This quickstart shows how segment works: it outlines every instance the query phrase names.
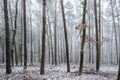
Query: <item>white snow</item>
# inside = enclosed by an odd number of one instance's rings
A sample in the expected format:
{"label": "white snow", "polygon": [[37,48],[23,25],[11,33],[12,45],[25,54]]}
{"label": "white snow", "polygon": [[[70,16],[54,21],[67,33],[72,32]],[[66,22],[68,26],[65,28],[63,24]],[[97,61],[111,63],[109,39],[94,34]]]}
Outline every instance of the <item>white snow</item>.
{"label": "white snow", "polygon": [[[12,74],[8,75],[5,75],[5,69],[0,69],[0,80],[6,80],[5,76],[6,77],[10,78],[7,80],[23,80],[25,78],[27,80],[112,80],[116,79],[117,74],[115,75],[111,75],[113,76],[109,75],[112,77],[105,77],[100,75],[94,74],[88,74],[84,73],[85,71],[89,71],[90,69],[94,69],[93,65],[89,66],[91,65],[84,66],[83,72],[83,75],[78,75],[78,71],[79,67],[78,65],[71,65],[71,72],[69,73],[65,72],[67,71],[66,68],[66,64],[63,64],[55,66],[53,65],[45,65],[45,75],[40,75],[40,66],[28,66],[27,70],[23,70],[23,67],[13,67],[12,70]],[[112,72],[117,73],[117,68],[119,67],[115,66],[112,67],[108,66],[102,66],[100,69],[100,71],[105,72]],[[4,76],[1,76],[2,75]]]}

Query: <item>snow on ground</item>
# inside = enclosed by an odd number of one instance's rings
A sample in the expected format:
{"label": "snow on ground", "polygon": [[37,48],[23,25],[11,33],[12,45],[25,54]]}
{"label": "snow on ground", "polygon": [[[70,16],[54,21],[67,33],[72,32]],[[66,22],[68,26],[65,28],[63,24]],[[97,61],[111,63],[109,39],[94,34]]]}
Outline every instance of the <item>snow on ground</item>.
{"label": "snow on ground", "polygon": [[101,66],[100,69],[101,71],[106,72],[117,72],[118,70],[118,66],[115,66],[109,65],[107,66]]}
{"label": "snow on ground", "polygon": [[27,70],[23,70],[23,67],[19,66],[15,67],[12,68],[12,74],[8,75],[5,75],[5,68],[1,69],[1,66],[0,69],[0,80],[6,80],[6,78],[8,78],[7,80],[115,80],[117,76],[117,71],[118,67],[116,66],[111,66],[113,67],[107,66],[103,66],[100,68],[100,72],[98,73],[95,72],[95,66],[93,65],[88,65],[84,66],[83,71],[83,75],[79,76],[78,73],[79,66],[77,65],[71,65],[71,72],[69,73],[65,72],[67,71],[66,68],[66,64],[63,64],[55,66],[53,65],[46,65],[45,68],[45,75],[40,75],[40,67],[38,66],[28,66]]}

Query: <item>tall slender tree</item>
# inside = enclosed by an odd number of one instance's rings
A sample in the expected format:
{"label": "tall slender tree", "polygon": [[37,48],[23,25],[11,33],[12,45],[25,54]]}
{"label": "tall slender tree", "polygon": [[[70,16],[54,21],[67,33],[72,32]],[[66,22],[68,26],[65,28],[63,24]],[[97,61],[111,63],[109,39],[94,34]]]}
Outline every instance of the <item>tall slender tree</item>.
{"label": "tall slender tree", "polygon": [[0,36],[0,46],[2,49],[2,63],[6,62],[4,60],[4,36]]}
{"label": "tall slender tree", "polygon": [[24,31],[24,69],[27,69],[27,46],[26,43],[27,45],[26,40],[27,33],[26,30],[27,32],[26,27],[26,0],[23,0],[23,17],[24,23],[23,21]]}
{"label": "tall slender tree", "polygon": [[29,4],[29,9],[30,21],[30,37],[31,41],[30,39],[31,49],[31,53],[30,60],[32,66],[33,64],[33,48],[32,44],[33,46],[32,39],[32,31],[33,33],[32,28],[32,19],[31,6],[31,1]]}
{"label": "tall slender tree", "polygon": [[[117,80],[120,80],[120,48],[119,50],[119,62],[118,75]],[[120,23],[119,24],[120,21],[118,16],[118,25],[119,27]],[[118,10],[118,6],[117,9],[117,14],[119,14]],[[119,35],[119,41],[120,41],[120,33]],[[118,30],[120,31],[120,26]],[[119,42],[119,46],[120,46],[120,42]],[[120,4],[120,3],[119,2],[119,4]]]}
{"label": "tall slender tree", "polygon": [[45,58],[45,39],[46,27],[45,29],[46,23],[46,0],[43,0],[43,25],[42,38],[42,51],[41,64],[40,74],[42,75],[46,72],[44,72]]}
{"label": "tall slender tree", "polygon": [[[5,45],[4,38],[2,39],[0,36],[1,41],[2,51],[2,62],[5,63],[5,59],[4,56],[5,58],[5,54],[4,47],[5,49],[4,43]],[[3,35],[3,37],[4,37],[4,36]]]}
{"label": "tall slender tree", "polygon": [[66,50],[66,54],[67,66],[67,72],[70,72],[70,65],[69,56],[69,52],[68,39],[66,26],[66,22],[64,9],[63,0],[61,0],[61,6],[62,12],[63,22],[64,28],[65,40]]}
{"label": "tall slender tree", "polygon": [[120,54],[119,56],[119,64],[118,75],[117,80],[120,80]]}
{"label": "tall slender tree", "polygon": [[[120,48],[119,50],[119,62],[118,75],[117,80],[120,80]],[[119,25],[119,21],[120,23],[119,16],[118,18],[118,27]],[[118,6],[117,9],[117,16],[119,14],[118,10]],[[120,41],[120,33],[119,35],[119,41]],[[119,31],[120,31],[120,27],[119,26]],[[119,46],[120,46],[120,42],[119,42]]]}
{"label": "tall slender tree", "polygon": [[[12,7],[11,7],[11,0],[9,0],[9,14],[10,14],[10,25],[12,27],[12,31],[14,27],[14,24],[13,23],[15,22],[13,21]],[[11,55],[11,64],[12,64],[12,66],[14,66],[14,54],[13,54],[13,50],[11,46],[11,54],[10,54]],[[12,45],[11,45],[12,46]]]}
{"label": "tall slender tree", "polygon": [[98,28],[98,24],[97,11],[96,0],[94,0],[94,9],[95,19],[95,23],[96,35],[96,71],[98,72],[99,71],[100,63],[100,56],[99,45],[99,41]]}
{"label": "tall slender tree", "polygon": [[83,53],[84,49],[85,40],[86,30],[86,21],[85,23],[86,15],[86,10],[87,0],[84,0],[83,14],[82,23],[82,27],[84,27],[83,30],[83,34],[81,35],[83,35],[81,44],[80,55],[80,64],[79,71],[79,75],[82,75],[82,71],[84,59],[84,51]]}
{"label": "tall slender tree", "polygon": [[98,48],[99,56],[99,64],[100,66],[101,58],[101,0],[99,0],[99,26],[98,37],[99,35],[98,39],[99,37],[98,41],[99,49]]}
{"label": "tall slender tree", "polygon": [[[17,6],[18,4],[18,0],[16,1],[15,10],[16,10],[15,13],[15,17],[13,30],[12,42],[12,46],[11,50],[12,58],[13,58],[14,58],[14,52],[15,54],[15,58],[16,65],[18,65],[18,63],[17,54],[15,50],[16,46],[15,47],[16,43],[15,45],[16,41],[15,42],[16,38],[16,34],[17,26],[17,22],[18,10]],[[12,66],[14,66],[14,61],[13,62]],[[13,61],[14,59],[12,59]]]}
{"label": "tall slender tree", "polygon": [[[41,44],[40,35],[41,37],[40,32],[40,26],[38,26],[38,63],[40,63],[40,58],[41,54],[40,56],[41,51],[39,50],[41,49],[40,42]],[[41,25],[41,17],[38,18],[40,19],[39,22],[40,24],[38,25]],[[40,10],[41,12],[41,5],[39,5]],[[39,0],[39,1],[40,1],[41,0]]]}
{"label": "tall slender tree", "polygon": [[112,14],[113,24],[115,35],[115,42],[116,48],[116,52],[117,64],[119,63],[118,50],[118,48],[117,37],[117,33],[115,21],[115,14],[114,13],[112,0],[110,0],[111,7],[112,11]]}
{"label": "tall slender tree", "polygon": [[[87,2],[89,3],[88,10],[89,8],[88,13],[89,25],[89,28],[91,26],[91,20],[90,16],[92,16],[90,14],[91,10],[90,12],[91,5],[90,4],[90,0]],[[90,64],[92,59],[91,56],[91,46],[90,41],[88,47],[89,45],[89,62]],[[91,34],[90,28],[89,29],[89,37]]]}
{"label": "tall slender tree", "polygon": [[57,25],[56,20],[57,15],[56,17],[56,11],[57,7],[56,9],[57,5],[56,7],[57,1],[58,0],[55,0],[55,11],[54,24],[54,48],[55,60],[55,65],[57,65],[57,41],[56,30],[56,26],[57,28],[56,23]]}
{"label": "tall slender tree", "polygon": [[[51,48],[52,64],[54,64],[54,59],[53,59],[55,57],[53,56],[53,41],[52,42],[51,23],[50,23],[50,17],[49,17],[49,14],[48,14],[48,25],[49,25],[48,28],[49,29],[49,34],[50,34],[50,43],[51,43],[51,47],[50,47]],[[48,10],[47,10],[48,11]],[[48,13],[48,12],[47,13]]]}
{"label": "tall slender tree", "polygon": [[22,50],[23,44],[23,38],[22,40],[23,36],[23,16],[22,12],[23,14],[22,8],[23,10],[22,2],[21,0],[21,42],[19,46],[20,58],[20,63],[22,66],[22,56],[23,48]]}
{"label": "tall slender tree", "polygon": [[6,47],[6,74],[10,74],[11,72],[11,66],[10,63],[11,65],[10,58],[10,40],[9,36],[10,38],[9,29],[9,21],[8,12],[8,8],[7,1],[9,0],[3,0],[4,8],[4,13],[5,27],[5,31],[6,37],[5,35]]}

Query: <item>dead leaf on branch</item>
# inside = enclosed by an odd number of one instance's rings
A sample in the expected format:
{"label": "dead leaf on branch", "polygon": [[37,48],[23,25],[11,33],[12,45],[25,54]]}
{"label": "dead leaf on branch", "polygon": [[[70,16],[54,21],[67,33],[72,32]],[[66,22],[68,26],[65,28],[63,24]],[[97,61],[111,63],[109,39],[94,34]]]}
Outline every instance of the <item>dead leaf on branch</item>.
{"label": "dead leaf on branch", "polygon": [[[101,42],[97,41],[96,40],[96,39],[87,35],[85,35],[85,39],[87,42],[91,42],[95,44],[96,43],[100,43],[101,45],[105,42],[111,41],[110,40],[110,39],[103,37],[102,38]],[[80,37],[83,38],[83,36]]]}
{"label": "dead leaf on branch", "polygon": [[[96,40],[94,38],[87,35],[85,35],[85,40],[88,41],[92,42],[96,42]],[[83,36],[80,37],[83,38]]]}
{"label": "dead leaf on branch", "polygon": [[91,24],[91,26],[86,25],[88,24],[84,24],[80,25],[80,24],[76,26],[75,29],[80,31],[80,33],[83,29],[88,28],[93,28]]}

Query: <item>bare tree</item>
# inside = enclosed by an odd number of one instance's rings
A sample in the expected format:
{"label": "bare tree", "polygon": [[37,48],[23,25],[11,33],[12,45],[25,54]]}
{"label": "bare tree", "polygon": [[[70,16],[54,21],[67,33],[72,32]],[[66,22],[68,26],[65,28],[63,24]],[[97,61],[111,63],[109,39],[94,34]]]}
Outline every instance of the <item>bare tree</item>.
{"label": "bare tree", "polygon": [[[90,10],[91,6],[90,8],[91,4],[90,6],[90,0],[89,0],[88,9],[89,9],[88,12],[89,26],[90,28],[91,24],[91,22],[90,15],[91,17],[90,13],[91,11]],[[92,60],[91,53],[92,55],[91,50],[91,45],[89,41],[89,62],[90,64]],[[91,32],[89,27],[89,29],[89,37],[91,34],[90,35]]]}
{"label": "bare tree", "polygon": [[27,34],[26,30],[27,32],[26,27],[26,0],[23,0],[23,17],[24,23],[23,21],[24,31],[24,69],[27,69],[27,50],[26,39],[26,34],[27,36],[26,32]]}
{"label": "bare tree", "polygon": [[[49,31],[49,36],[50,36],[50,43],[51,43],[50,49],[51,49],[51,56],[52,56],[52,64],[54,64],[54,59],[53,60],[54,56],[53,56],[53,41],[52,41],[52,33],[51,33],[52,30],[51,30],[51,23],[50,23],[50,19],[48,14],[48,31]],[[48,11],[48,10],[47,10]],[[48,12],[47,13],[48,13]],[[50,59],[49,60],[50,60]]]}
{"label": "bare tree", "polygon": [[19,46],[20,58],[20,63],[22,66],[22,54],[23,48],[22,50],[23,44],[23,38],[22,40],[23,36],[23,16],[22,12],[23,14],[22,8],[23,10],[22,2],[21,0],[21,34],[20,32],[21,36],[21,41]]}
{"label": "bare tree", "polygon": [[[17,25],[17,21],[18,11],[17,7],[18,3],[18,0],[16,2],[15,9],[16,9],[15,13],[15,17],[13,30],[12,42],[12,46],[11,51],[12,57],[14,57],[14,52],[15,54],[15,59],[16,65],[18,65],[18,60],[17,55],[16,51],[17,52],[15,48],[16,48],[16,40],[15,42],[16,36]],[[12,66],[14,66],[14,61],[13,62]],[[13,60],[14,60],[14,59],[11,59]]]}
{"label": "bare tree", "polygon": [[56,32],[56,26],[57,28],[56,23],[57,25],[56,20],[56,9],[57,5],[56,7],[57,3],[57,0],[55,0],[55,12],[54,25],[54,48],[55,60],[55,65],[57,65],[57,45],[56,47],[57,43],[57,39]]}
{"label": "bare tree", "polygon": [[33,48],[32,44],[33,46],[32,41],[32,19],[31,6],[31,1],[29,4],[29,9],[30,21],[30,35],[31,41],[30,39],[31,49],[31,56],[30,57],[31,65],[33,65]]}
{"label": "bare tree", "polygon": [[[8,10],[9,10],[9,14],[10,14],[10,25],[12,27],[12,30],[13,30],[14,26],[13,23],[15,22],[13,21],[13,17],[12,17],[14,15],[12,14],[11,0],[9,0],[9,9]],[[13,54],[13,50],[12,47],[11,47],[11,54],[10,55],[11,55],[11,64],[12,64],[12,66],[14,66],[14,54]],[[11,46],[13,46],[11,45]],[[12,40],[13,41],[13,40]]]}
{"label": "bare tree", "polygon": [[113,24],[115,35],[115,40],[116,48],[116,52],[117,64],[119,63],[118,50],[118,49],[117,36],[117,32],[116,28],[115,19],[114,13],[112,0],[110,0],[111,7],[112,11],[112,14]]}
{"label": "bare tree", "polygon": [[118,75],[117,80],[120,80],[120,54],[119,56],[119,66]]}
{"label": "bare tree", "polygon": [[46,72],[44,72],[45,58],[45,37],[46,29],[45,31],[46,27],[45,29],[46,23],[46,0],[43,0],[43,25],[42,38],[42,51],[41,64],[40,74],[42,75]]}
{"label": "bare tree", "polygon": [[4,6],[4,13],[5,25],[5,29],[6,37],[5,35],[6,47],[6,74],[10,74],[11,72],[11,66],[10,63],[11,65],[10,58],[10,40],[9,36],[10,38],[9,31],[9,23],[8,10],[7,0],[3,0]]}
{"label": "bare tree", "polygon": [[67,35],[66,22],[64,9],[63,0],[61,0],[61,6],[62,12],[63,22],[64,28],[65,40],[66,50],[66,54],[67,66],[67,72],[70,72],[70,67],[69,56],[69,52],[68,39]]}
{"label": "bare tree", "polygon": [[100,67],[101,57],[101,0],[99,0],[99,25],[98,36],[99,36],[98,39],[99,37],[98,41],[99,49],[98,48],[99,56],[99,65]]}
{"label": "bare tree", "polygon": [[84,0],[83,14],[82,23],[83,28],[84,26],[83,30],[83,34],[81,35],[83,35],[81,44],[80,55],[80,62],[79,71],[79,75],[82,75],[82,71],[84,59],[84,51],[83,53],[84,49],[85,39],[86,31],[86,27],[85,29],[86,25],[86,21],[85,23],[86,15],[86,10],[87,0]]}
{"label": "bare tree", "polygon": [[99,47],[99,43],[98,40],[99,42],[98,33],[98,24],[97,15],[97,11],[96,0],[94,0],[94,7],[95,19],[95,23],[96,35],[96,71],[99,71],[100,63],[100,56]]}

